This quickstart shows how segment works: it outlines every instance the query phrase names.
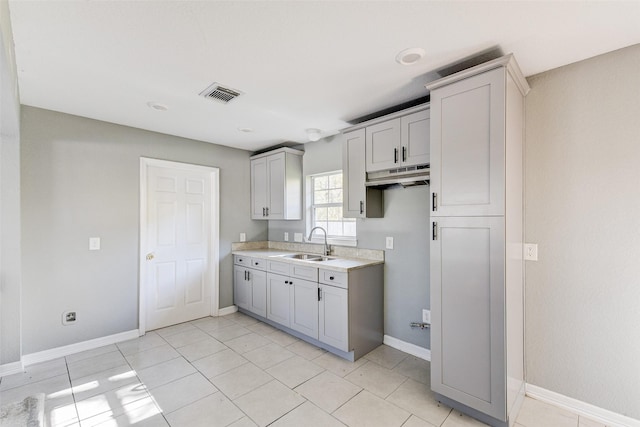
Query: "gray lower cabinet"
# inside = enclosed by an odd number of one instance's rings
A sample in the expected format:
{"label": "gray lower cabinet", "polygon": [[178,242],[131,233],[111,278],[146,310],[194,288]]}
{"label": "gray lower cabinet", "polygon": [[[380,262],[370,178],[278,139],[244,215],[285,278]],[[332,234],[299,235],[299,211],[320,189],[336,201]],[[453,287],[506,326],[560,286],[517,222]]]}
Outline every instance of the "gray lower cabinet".
{"label": "gray lower cabinet", "polygon": [[[260,316],[266,316],[267,303],[266,298],[267,279],[263,260],[259,259],[253,259],[248,257],[236,256],[234,259],[234,303],[239,307],[247,310]],[[252,266],[252,268],[246,266]]]}
{"label": "gray lower cabinet", "polygon": [[[239,308],[258,315],[271,324],[349,360],[355,360],[382,344],[383,336],[383,264],[378,264],[345,271],[336,271],[299,263],[290,263],[272,260],[260,260],[265,268],[264,275],[246,274],[250,269],[243,268],[243,264],[235,266],[234,287],[236,293],[234,299]],[[244,259],[235,254],[235,262],[249,264],[257,262],[256,258]],[[255,310],[255,301],[263,301],[263,297],[265,302],[264,310]]]}
{"label": "gray lower cabinet", "polygon": [[267,311],[266,318],[287,327],[290,327],[290,311],[291,303],[289,293],[290,295],[289,277],[271,273],[267,273]]}
{"label": "gray lower cabinet", "polygon": [[433,219],[437,231],[436,239],[431,241],[431,300],[440,302],[431,305],[433,327],[431,333],[431,373],[433,390],[454,400],[498,419],[505,419],[506,380],[504,373],[505,355],[504,228],[504,217],[440,217]]}
{"label": "gray lower cabinet", "polygon": [[319,324],[318,339],[323,342],[345,352],[349,351],[348,328],[349,323],[348,312],[348,290],[337,287],[328,285],[320,285],[319,316],[318,320]]}

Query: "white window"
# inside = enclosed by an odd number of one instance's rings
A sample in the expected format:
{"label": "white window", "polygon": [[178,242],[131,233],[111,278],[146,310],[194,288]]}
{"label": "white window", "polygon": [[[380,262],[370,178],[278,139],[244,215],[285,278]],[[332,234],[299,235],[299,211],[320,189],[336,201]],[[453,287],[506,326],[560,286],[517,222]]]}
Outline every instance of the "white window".
{"label": "white window", "polygon": [[[333,241],[331,243],[355,244],[356,240],[356,222],[355,218],[343,218],[343,185],[342,172],[338,171],[310,176],[310,222],[309,220],[310,229],[317,226],[321,227],[327,231],[327,238]],[[324,239],[323,233],[319,230],[315,230],[312,238]]]}

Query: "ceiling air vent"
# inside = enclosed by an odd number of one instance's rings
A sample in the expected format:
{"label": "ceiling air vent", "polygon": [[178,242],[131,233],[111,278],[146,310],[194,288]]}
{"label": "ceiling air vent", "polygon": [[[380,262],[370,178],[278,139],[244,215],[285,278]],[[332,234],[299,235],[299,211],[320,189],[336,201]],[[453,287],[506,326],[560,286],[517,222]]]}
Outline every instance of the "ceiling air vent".
{"label": "ceiling air vent", "polygon": [[218,83],[214,83],[202,91],[199,95],[207,99],[215,100],[224,104],[228,103],[242,94],[242,92],[223,86]]}

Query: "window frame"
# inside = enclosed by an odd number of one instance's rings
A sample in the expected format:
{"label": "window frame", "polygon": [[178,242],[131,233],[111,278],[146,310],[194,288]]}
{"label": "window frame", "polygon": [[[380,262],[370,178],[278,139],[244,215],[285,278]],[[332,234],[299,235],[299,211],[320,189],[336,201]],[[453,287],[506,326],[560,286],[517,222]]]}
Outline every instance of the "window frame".
{"label": "window frame", "polygon": [[[339,174],[342,174],[343,180],[343,198],[344,196],[344,174],[342,170],[330,171],[307,175],[306,185],[307,189],[306,206],[307,213],[306,230],[306,237],[308,237],[315,224],[315,208],[319,206],[334,207],[343,207],[343,202],[338,203],[314,204],[314,191],[315,193],[314,182],[315,178]],[[353,221],[356,228],[356,236],[327,236],[327,244],[343,246],[357,246],[357,223],[354,217]],[[308,242],[312,243],[324,244],[324,236],[314,234]],[[345,219],[352,223],[351,218],[346,218],[342,217],[343,223]]]}

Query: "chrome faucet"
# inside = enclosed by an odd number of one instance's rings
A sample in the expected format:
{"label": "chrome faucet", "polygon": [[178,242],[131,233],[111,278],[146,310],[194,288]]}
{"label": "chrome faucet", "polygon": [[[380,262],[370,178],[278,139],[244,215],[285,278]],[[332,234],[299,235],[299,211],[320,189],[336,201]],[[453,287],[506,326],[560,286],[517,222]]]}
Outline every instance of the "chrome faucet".
{"label": "chrome faucet", "polygon": [[319,229],[323,231],[324,235],[324,255],[329,257],[331,248],[330,247],[327,243],[327,233],[326,231],[323,227],[317,226],[313,228],[312,228],[309,235],[307,241],[311,241],[313,233],[316,229]]}

